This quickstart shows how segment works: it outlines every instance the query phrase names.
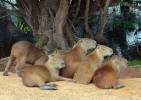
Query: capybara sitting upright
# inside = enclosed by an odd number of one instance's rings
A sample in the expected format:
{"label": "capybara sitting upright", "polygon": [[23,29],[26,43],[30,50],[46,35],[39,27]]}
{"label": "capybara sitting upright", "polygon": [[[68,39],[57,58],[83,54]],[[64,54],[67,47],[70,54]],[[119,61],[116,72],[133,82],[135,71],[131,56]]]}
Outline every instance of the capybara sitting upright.
{"label": "capybara sitting upright", "polygon": [[96,71],[93,78],[93,82],[97,87],[105,89],[109,89],[112,88],[117,89],[125,86],[124,84],[118,83],[118,79],[119,73],[121,68],[126,68],[127,66],[128,61],[124,58],[120,56],[116,55],[113,55],[110,59],[107,59],[109,60],[105,62],[101,68]]}
{"label": "capybara sitting upright", "polygon": [[4,71],[3,75],[6,76],[8,75],[8,72],[10,68],[12,63],[15,61],[16,61],[16,68],[15,66],[16,73],[19,74],[17,75],[21,77],[20,67],[21,69],[25,64],[26,63],[30,64],[34,64],[35,61],[41,57],[45,55],[46,55],[43,51],[43,50],[38,49],[35,45],[27,41],[18,41],[20,42],[16,42],[12,47],[12,48],[9,60]]}
{"label": "capybara sitting upright", "polygon": [[74,82],[72,81],[74,80],[60,76],[59,75],[59,70],[64,67],[65,67],[65,64],[63,58],[61,58],[55,55],[56,54],[53,54],[49,55],[49,58],[47,62],[43,65],[33,65],[25,67],[24,66],[22,77],[22,81],[24,85],[28,87],[38,86],[41,88],[39,89],[48,90],[55,90],[57,89],[55,84],[48,83],[48,82],[61,81],[70,81]]}
{"label": "capybara sitting upright", "polygon": [[88,54],[85,60],[79,63],[73,78],[74,81],[78,83],[87,84],[91,82],[89,81],[91,81],[96,70],[101,67],[102,64],[104,60],[105,55],[106,56],[111,56],[113,54],[113,50],[110,48],[106,46],[98,44],[98,45],[94,51],[92,53]]}
{"label": "capybara sitting upright", "polygon": [[87,51],[87,50],[92,49],[94,49],[95,48],[97,43],[96,42],[96,41],[91,39],[85,38],[80,39],[77,43],[76,43],[72,49],[64,54],[65,67],[62,69],[61,68],[60,75],[62,76],[70,78],[73,78],[73,76],[77,67],[77,63],[78,65],[80,61],[81,62],[84,58],[85,59]]}

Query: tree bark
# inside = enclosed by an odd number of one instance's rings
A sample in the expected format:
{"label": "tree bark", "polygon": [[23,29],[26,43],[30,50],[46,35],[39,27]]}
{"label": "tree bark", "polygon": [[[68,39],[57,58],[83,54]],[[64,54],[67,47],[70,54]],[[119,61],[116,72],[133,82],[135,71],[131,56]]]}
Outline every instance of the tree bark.
{"label": "tree bark", "polygon": [[[106,0],[105,4],[103,8],[101,6],[100,9],[101,7],[100,12],[100,26],[99,30],[96,34],[95,38],[97,42],[101,44],[105,44],[105,39],[103,35],[104,29],[107,22],[108,16],[108,8],[110,4],[110,1],[112,0]],[[99,7],[100,5],[98,1]]]}
{"label": "tree bark", "polygon": [[88,23],[89,12],[90,0],[87,0],[86,4],[85,13],[85,20],[84,18],[85,22],[85,30],[86,32],[89,36],[89,38],[94,38],[94,37]]}
{"label": "tree bark", "polygon": [[[26,21],[30,25],[32,29],[34,34],[39,34],[39,35],[43,34],[47,36],[48,37],[47,40],[49,39],[48,43],[47,43],[45,48],[46,48],[48,52],[52,51],[56,46],[61,48],[61,49],[65,50],[69,47],[68,42],[65,38],[66,31],[64,29],[65,25],[70,23],[67,23],[67,16],[69,8],[69,0],[40,0],[42,1],[34,0],[17,0],[17,4],[18,4],[20,8],[19,8],[20,13],[21,13],[25,16],[23,16]],[[70,40],[71,44],[73,44],[72,42],[76,41],[74,40]],[[73,37],[69,36],[69,38],[75,39]]]}
{"label": "tree bark", "polygon": [[61,0],[59,7],[59,8],[54,19],[53,28],[53,41],[56,41],[54,42],[58,45],[56,46],[62,46],[60,47],[64,50],[68,50],[66,49],[70,46],[69,45],[64,37],[63,30],[64,32],[64,26],[66,22],[67,16],[69,9],[69,0]]}

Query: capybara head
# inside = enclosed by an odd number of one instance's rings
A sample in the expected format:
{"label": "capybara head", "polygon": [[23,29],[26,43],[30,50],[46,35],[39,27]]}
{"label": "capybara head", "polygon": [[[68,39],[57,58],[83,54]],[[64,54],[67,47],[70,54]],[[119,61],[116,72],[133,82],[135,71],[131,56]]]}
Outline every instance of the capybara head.
{"label": "capybara head", "polygon": [[90,49],[94,49],[95,48],[97,44],[95,40],[90,39],[86,38],[81,38],[83,39],[80,39],[76,45],[80,45],[81,47],[82,48],[86,51]]}
{"label": "capybara head", "polygon": [[63,58],[58,57],[57,58],[55,54],[51,54],[50,56],[49,54],[49,58],[47,62],[47,63],[51,68],[59,70],[60,69],[66,66],[65,65]]}
{"label": "capybara head", "polygon": [[64,56],[64,52],[60,50],[55,50],[54,52],[49,55],[51,55],[55,56],[57,58],[62,58],[62,60]]}
{"label": "capybara head", "polygon": [[121,68],[126,68],[128,65],[128,61],[124,58],[121,56],[118,55],[114,55],[109,59],[112,60],[112,64],[113,64],[115,69],[119,72]]}
{"label": "capybara head", "polygon": [[96,50],[97,53],[100,57],[100,55],[104,57],[105,56],[111,56],[113,54],[113,50],[110,48],[104,45],[102,45],[98,44]]}

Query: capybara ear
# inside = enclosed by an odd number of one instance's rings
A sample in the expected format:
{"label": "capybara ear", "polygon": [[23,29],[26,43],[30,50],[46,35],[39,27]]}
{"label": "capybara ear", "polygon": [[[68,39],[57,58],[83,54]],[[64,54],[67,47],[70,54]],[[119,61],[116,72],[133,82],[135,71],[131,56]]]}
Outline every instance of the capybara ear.
{"label": "capybara ear", "polygon": [[82,42],[84,40],[80,39],[79,42]]}

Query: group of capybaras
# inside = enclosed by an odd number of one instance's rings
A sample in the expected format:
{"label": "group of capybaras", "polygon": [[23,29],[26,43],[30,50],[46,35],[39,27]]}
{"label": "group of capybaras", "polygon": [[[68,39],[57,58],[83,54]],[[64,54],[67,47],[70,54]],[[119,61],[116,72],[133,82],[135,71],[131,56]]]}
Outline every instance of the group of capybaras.
{"label": "group of capybaras", "polygon": [[[122,68],[126,68],[127,66],[128,61],[120,55],[116,55],[114,54],[112,49],[104,45],[97,44],[95,40],[90,39],[86,38],[81,38],[71,49],[66,52],[59,51],[54,51],[53,53],[49,54],[46,53],[42,50],[38,48],[33,44],[27,41],[20,41],[15,43],[12,47],[12,48],[9,60],[6,66],[3,74],[4,76],[8,76],[8,72],[13,62],[16,61],[16,63],[15,70],[18,76],[22,78],[22,81],[24,85],[28,87],[32,87],[36,86],[43,90],[55,90],[57,89],[57,85],[52,82],[59,81],[67,81],[76,83],[85,84],[94,83],[97,87],[105,89],[109,89],[112,88],[116,89],[126,86],[123,84],[118,82],[118,77],[120,73],[120,69]],[[88,49],[93,49],[93,51],[89,54],[87,54]],[[108,60],[104,60],[105,56],[109,56]]]}

